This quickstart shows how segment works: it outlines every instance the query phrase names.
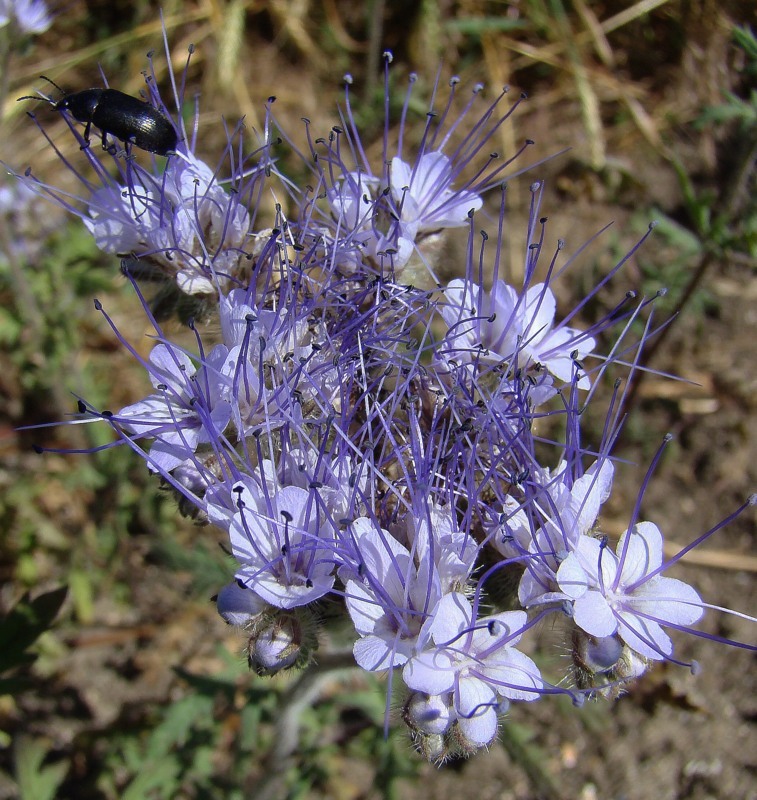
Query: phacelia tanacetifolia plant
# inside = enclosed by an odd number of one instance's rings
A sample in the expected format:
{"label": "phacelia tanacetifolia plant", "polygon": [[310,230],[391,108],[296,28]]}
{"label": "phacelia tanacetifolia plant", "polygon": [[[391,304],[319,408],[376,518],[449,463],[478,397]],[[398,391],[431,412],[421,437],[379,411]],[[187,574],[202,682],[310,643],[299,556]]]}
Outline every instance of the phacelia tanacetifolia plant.
{"label": "phacelia tanacetifolia plant", "polygon": [[[380,157],[372,162],[359,135],[348,81],[338,124],[318,137],[306,121],[303,133],[282,131],[269,100],[258,149],[247,155],[241,125],[228,133],[227,145],[211,165],[196,155],[202,132],[177,113],[186,102],[179,92],[167,103],[148,77],[148,101],[173,120],[179,143],[167,158],[141,153],[127,140],[105,152],[70,128],[83,146],[80,162],[64,161],[82,186],[77,198],[26,172],[18,180],[78,215],[103,251],[119,256],[157,338],[147,360],[125,339],[100,305],[103,316],[151,379],[152,393],[113,413],[79,402],[79,420],[107,424],[176,495],[181,511],[224,532],[237,567],[217,596],[219,615],[247,632],[249,665],[262,675],[311,666],[319,644],[320,602],[340,603],[350,625],[354,662],[363,671],[388,673],[403,698],[401,715],[421,753],[436,762],[490,745],[510,704],[563,693],[579,705],[588,697],[614,698],[657,661],[677,662],[668,629],[693,632],[707,606],[693,587],[664,575],[663,533],[638,511],[656,456],[622,538],[611,545],[598,516],[613,489],[614,447],[624,414],[621,383],[604,408],[594,397],[599,380],[612,370],[627,378],[652,330],[651,300],[624,293],[606,315],[587,328],[578,317],[588,301],[604,293],[636,247],[567,315],[557,314],[560,277],[581,253],[568,256],[563,241],[549,250],[541,182],[533,182],[522,273],[516,280],[503,273],[506,184],[518,171],[527,143],[511,158],[492,153],[493,137],[522,100],[503,92],[489,103],[479,85],[461,102],[459,81],[437,92],[419,136],[414,136],[411,75],[396,130],[390,117],[390,57],[387,53],[384,139]],[[556,622],[571,658],[567,680],[547,678],[531,644],[545,619]],[[161,323],[174,312],[194,331],[194,348],[174,341]],[[584,445],[581,424],[591,414],[605,419],[601,441]],[[302,185],[283,171],[281,152],[301,157]],[[163,287],[156,301],[145,300],[138,283],[159,278]],[[468,236],[464,251],[448,247],[450,234]]]}

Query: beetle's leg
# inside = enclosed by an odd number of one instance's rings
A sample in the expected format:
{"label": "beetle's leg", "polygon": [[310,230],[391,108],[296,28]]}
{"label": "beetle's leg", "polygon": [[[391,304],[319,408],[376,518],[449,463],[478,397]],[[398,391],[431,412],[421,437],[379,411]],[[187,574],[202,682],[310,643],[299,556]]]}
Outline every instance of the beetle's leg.
{"label": "beetle's leg", "polygon": [[82,144],[80,149],[85,150],[88,146],[89,148],[90,140],[91,121],[88,121],[85,126],[85,129],[83,134],[84,144]]}

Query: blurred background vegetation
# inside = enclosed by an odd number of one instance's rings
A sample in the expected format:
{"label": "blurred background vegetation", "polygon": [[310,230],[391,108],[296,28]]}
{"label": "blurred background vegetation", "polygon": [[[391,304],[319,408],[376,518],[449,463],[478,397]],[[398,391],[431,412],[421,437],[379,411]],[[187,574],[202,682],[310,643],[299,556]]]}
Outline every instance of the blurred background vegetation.
{"label": "blurred background vegetation", "polygon": [[[140,460],[123,448],[88,455],[33,452],[33,444],[56,450],[100,447],[109,433],[92,426],[23,429],[65,419],[80,396],[103,408],[120,408],[148,392],[145,378],[94,311],[92,298],[100,298],[124,335],[147,355],[146,324],[114,258],[99,253],[81,224],[51,204],[35,201],[27,213],[3,175],[0,231],[0,799],[284,798],[545,798],[754,797],[756,699],[753,664],[746,655],[703,641],[682,641],[684,657],[698,657],[706,671],[697,679],[661,667],[615,706],[594,705],[580,712],[549,701],[513,710],[500,744],[471,761],[437,769],[420,761],[401,729],[384,738],[386,681],[342,668],[338,654],[323,656],[320,676],[259,678],[246,671],[243,640],[217,617],[211,597],[233,573],[218,536],[178,518],[174,503],[157,489]],[[505,83],[530,97],[501,131],[500,152],[513,153],[526,137],[536,140],[534,161],[547,159],[510,186],[506,259],[514,275],[524,247],[529,183],[546,179],[550,239],[565,238],[572,252],[610,221],[615,223],[561,282],[563,310],[608,272],[656,218],[658,229],[618,282],[647,296],[667,287],[657,312],[673,319],[645,356],[652,368],[687,378],[677,383],[652,372],[637,383],[619,454],[629,462],[627,476],[602,525],[610,534],[624,531],[643,468],[667,430],[677,434],[643,506],[677,544],[686,544],[736,507],[757,484],[755,344],[757,236],[754,165],[757,148],[757,44],[749,26],[753,2],[498,0],[371,0],[363,4],[338,0],[168,0],[162,5],[174,72],[181,73],[190,43],[197,48],[187,75],[188,97],[201,96],[199,154],[214,163],[226,140],[225,127],[244,117],[253,150],[267,97],[276,95],[276,115],[292,133],[306,116],[320,136],[336,123],[343,75],[349,71],[367,145],[381,142],[383,84],[381,53],[391,49],[397,86],[413,70],[420,74],[417,97],[427,101],[436,76],[460,75],[464,87],[483,81],[492,97]],[[0,160],[70,189],[70,176],[16,99],[41,87],[42,73],[72,91],[103,83],[137,95],[149,50],[154,50],[159,82],[168,87],[158,3],[70,0],[53,5],[54,25],[40,36],[3,38]],[[743,518],[690,559],[683,573],[709,600],[746,611],[754,607],[754,518]],[[75,162],[79,148],[57,116],[36,108],[52,140]],[[712,634],[749,640],[754,634],[738,621],[711,619],[704,628]],[[545,629],[541,655],[560,676],[558,635]]]}

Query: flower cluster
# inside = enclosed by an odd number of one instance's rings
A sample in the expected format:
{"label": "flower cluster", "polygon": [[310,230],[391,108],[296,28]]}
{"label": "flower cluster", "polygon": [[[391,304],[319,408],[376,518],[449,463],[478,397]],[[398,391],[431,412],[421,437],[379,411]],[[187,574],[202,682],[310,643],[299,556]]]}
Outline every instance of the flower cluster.
{"label": "flower cluster", "polygon": [[42,33],[48,29],[53,22],[44,0],[0,0],[0,29],[10,25],[22,34],[37,34]]}
{"label": "flower cluster", "polygon": [[[664,629],[689,630],[706,608],[694,588],[665,576],[661,531],[634,511],[627,531],[612,548],[597,517],[613,486],[612,447],[619,431],[623,396],[612,399],[602,442],[582,446],[580,422],[599,377],[644,343],[629,341],[631,325],[650,305],[629,294],[589,329],[556,312],[564,242],[547,254],[541,183],[533,183],[527,248],[521,276],[505,280],[499,258],[504,234],[504,188],[499,220],[488,215],[486,194],[514,176],[513,161],[490,151],[493,136],[516,107],[504,92],[486,106],[478,86],[458,114],[457,80],[441,113],[430,110],[422,134],[411,144],[411,77],[398,140],[386,134],[379,168],[370,163],[360,139],[348,89],[339,125],[315,139],[307,122],[303,162],[311,176],[302,190],[280,169],[277,148],[298,152],[293,137],[272,138],[277,124],[270,101],[261,149],[243,158],[237,130],[215,168],[201,161],[179,115],[177,151],[149,162],[128,142],[104,156],[91,146],[82,151],[94,178],[68,163],[82,183],[80,203],[29,174],[19,179],[78,214],[103,251],[119,255],[158,334],[149,361],[140,360],[152,381],[152,394],[114,413],[79,404],[82,419],[105,421],[177,495],[183,511],[223,532],[236,562],[235,578],[216,596],[220,616],[248,632],[250,665],[262,674],[307,664],[318,644],[318,603],[340,601],[352,625],[355,663],[366,671],[388,671],[407,688],[403,716],[420,750],[434,761],[489,745],[509,704],[563,692],[579,704],[588,696],[616,696],[653,661],[673,660],[673,644]],[[573,661],[571,688],[542,675],[528,635],[547,616],[559,621]],[[448,235],[468,236],[467,256],[451,282],[439,283],[436,270],[449,267]],[[177,345],[159,325],[174,310],[195,333],[196,346]],[[164,288],[152,305],[143,299],[137,282],[159,278]],[[429,289],[406,278],[418,264],[427,271]],[[497,237],[478,232],[480,216],[494,224]],[[150,79],[150,101],[168,114]],[[100,161],[111,157],[116,178]],[[609,291],[605,280],[591,294]]]}

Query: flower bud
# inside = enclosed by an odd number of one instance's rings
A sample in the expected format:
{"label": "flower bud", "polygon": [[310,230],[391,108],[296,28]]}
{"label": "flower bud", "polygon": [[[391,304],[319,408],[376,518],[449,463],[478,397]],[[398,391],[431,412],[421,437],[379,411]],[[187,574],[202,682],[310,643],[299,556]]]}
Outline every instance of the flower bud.
{"label": "flower bud", "polygon": [[413,692],[408,699],[403,709],[403,718],[407,725],[415,732],[423,736],[440,735],[445,733],[455,719],[455,714],[450,705],[450,698],[448,694],[440,695],[428,695],[422,692]]}
{"label": "flower bud", "polygon": [[247,626],[268,607],[268,604],[249,589],[237,583],[233,582],[223,587],[216,597],[217,610],[220,615],[229,625],[240,626]]}
{"label": "flower bud", "polygon": [[646,662],[637,653],[632,650],[616,635],[596,638],[578,629],[573,634],[572,656],[573,660],[573,676],[578,688],[591,690],[591,695],[600,695],[608,699],[615,699],[623,692],[627,682],[641,676],[646,670]]}
{"label": "flower bud", "polygon": [[303,667],[308,663],[316,644],[315,628],[310,617],[300,609],[292,611],[283,611],[273,608],[270,613],[263,614],[256,621],[251,632],[247,650],[249,668],[261,676],[269,676],[294,666]]}

